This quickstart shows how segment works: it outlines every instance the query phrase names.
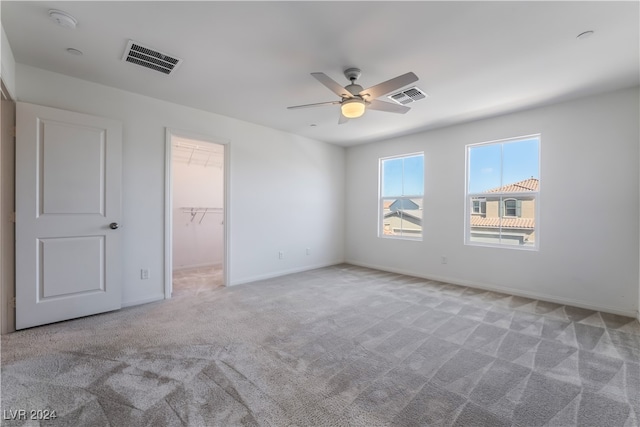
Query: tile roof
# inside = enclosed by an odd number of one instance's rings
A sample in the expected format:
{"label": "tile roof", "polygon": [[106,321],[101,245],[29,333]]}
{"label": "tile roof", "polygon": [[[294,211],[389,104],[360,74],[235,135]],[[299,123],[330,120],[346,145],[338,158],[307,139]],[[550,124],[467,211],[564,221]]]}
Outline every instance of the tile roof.
{"label": "tile roof", "polygon": [[479,227],[496,228],[500,227],[505,228],[535,229],[535,218],[514,218],[484,217],[473,215],[471,218],[471,227]]}
{"label": "tile roof", "polygon": [[421,206],[411,199],[399,198],[392,203],[389,207],[392,211],[400,210],[404,211],[413,210],[418,210]]}
{"label": "tile roof", "polygon": [[[393,203],[398,202],[398,200],[402,199],[402,197],[397,197],[399,198],[392,199],[388,199],[383,201],[383,208],[385,209],[389,209]],[[420,197],[418,198],[414,198],[408,199],[412,202],[416,205],[417,205],[419,209],[422,209],[424,198]],[[406,207],[405,210],[407,209]]]}
{"label": "tile roof", "polygon": [[539,180],[535,178],[530,178],[514,183],[510,184],[500,187],[492,189],[486,191],[487,193],[504,192],[519,192],[534,191],[538,191],[539,187]]}
{"label": "tile roof", "polygon": [[400,210],[388,212],[384,214],[384,218],[386,218],[394,216],[400,217],[400,213],[404,216],[412,217],[418,220],[422,220],[423,215],[423,211],[421,210],[417,210],[413,209],[415,210]]}

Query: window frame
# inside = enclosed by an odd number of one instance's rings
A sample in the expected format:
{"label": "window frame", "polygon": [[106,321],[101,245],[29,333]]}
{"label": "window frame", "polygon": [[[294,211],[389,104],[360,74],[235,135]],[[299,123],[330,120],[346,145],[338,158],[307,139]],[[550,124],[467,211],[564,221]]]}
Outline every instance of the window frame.
{"label": "window frame", "polygon": [[[420,208],[424,213],[424,181],[423,184],[423,195],[414,194],[389,196],[383,196],[384,178],[384,170],[383,166],[384,162],[388,160],[401,159],[422,156],[423,168],[423,182],[424,180],[425,158],[424,151],[383,157],[378,159],[378,164],[379,168],[378,175],[378,207],[377,236],[380,238],[398,240],[422,241],[424,237],[424,216],[421,220],[419,236],[385,234],[385,227],[384,206],[386,201],[408,200],[412,202],[412,199],[421,199]],[[399,217],[402,219],[402,212]]]}
{"label": "window frame", "polygon": [[[464,245],[473,246],[499,248],[529,251],[539,251],[540,243],[540,208],[541,180],[540,167],[542,139],[542,134],[534,134],[477,143],[467,144],[465,148],[464,219]],[[533,191],[521,192],[477,192],[473,193],[469,192],[470,176],[470,153],[472,148],[482,146],[511,143],[521,141],[531,140],[532,139],[537,139],[538,145],[538,163],[537,168],[538,190],[534,192]],[[500,243],[481,242],[471,240],[471,219],[472,215],[480,215],[473,210],[473,200],[487,198],[488,194],[493,198],[499,198],[499,207],[501,211],[498,216],[502,221],[502,218],[518,218],[517,200],[534,200],[534,216],[535,220],[533,233],[535,237],[533,245],[516,245],[498,242]],[[512,199],[516,201],[516,216],[511,216],[506,215],[506,207],[505,202]],[[498,234],[502,236],[502,226],[498,227]],[[501,169],[504,167],[502,157],[500,165]],[[500,185],[507,185],[503,183]]]}

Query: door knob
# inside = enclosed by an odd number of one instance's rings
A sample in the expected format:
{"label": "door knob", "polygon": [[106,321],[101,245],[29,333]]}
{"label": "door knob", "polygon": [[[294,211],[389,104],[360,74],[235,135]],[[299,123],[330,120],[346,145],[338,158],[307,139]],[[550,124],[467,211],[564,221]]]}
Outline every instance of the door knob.
{"label": "door knob", "polygon": [[114,230],[119,228],[119,224],[115,222],[113,222],[109,224],[109,227]]}

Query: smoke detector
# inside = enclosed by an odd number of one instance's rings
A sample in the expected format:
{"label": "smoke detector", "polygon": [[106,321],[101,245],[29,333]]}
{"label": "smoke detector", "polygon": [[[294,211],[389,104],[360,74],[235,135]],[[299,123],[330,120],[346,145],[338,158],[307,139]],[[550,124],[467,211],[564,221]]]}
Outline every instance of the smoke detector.
{"label": "smoke detector", "polygon": [[59,10],[51,9],[49,13],[50,18],[59,25],[63,27],[71,29],[75,29],[77,25],[77,20],[72,16],[65,12]]}

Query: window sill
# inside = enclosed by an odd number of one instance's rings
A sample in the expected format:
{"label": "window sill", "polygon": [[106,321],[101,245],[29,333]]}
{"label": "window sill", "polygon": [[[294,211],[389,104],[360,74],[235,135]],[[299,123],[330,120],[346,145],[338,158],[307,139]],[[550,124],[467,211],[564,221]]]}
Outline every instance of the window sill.
{"label": "window sill", "polygon": [[402,236],[386,235],[379,235],[378,237],[382,239],[393,240],[415,241],[423,241],[423,237],[422,236],[418,237]]}
{"label": "window sill", "polygon": [[527,246],[521,245],[497,244],[486,243],[482,242],[465,242],[465,246],[471,246],[491,248],[506,249],[512,250],[527,251],[532,251],[536,252],[539,251],[539,247],[536,245]]}

